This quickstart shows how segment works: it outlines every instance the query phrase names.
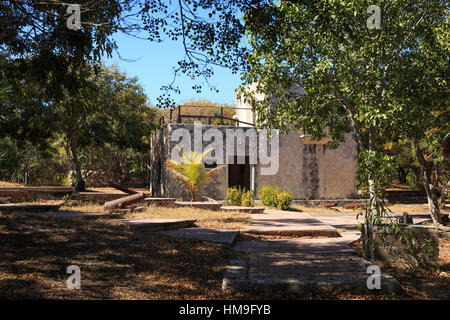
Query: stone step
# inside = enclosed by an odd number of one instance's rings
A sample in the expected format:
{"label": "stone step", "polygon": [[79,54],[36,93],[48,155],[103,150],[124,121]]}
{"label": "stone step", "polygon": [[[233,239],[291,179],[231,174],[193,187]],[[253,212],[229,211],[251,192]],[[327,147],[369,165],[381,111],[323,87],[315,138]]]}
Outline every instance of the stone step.
{"label": "stone step", "polygon": [[0,187],[0,197],[9,197],[21,201],[38,198],[51,200],[56,198],[61,199],[63,196],[71,194],[75,192],[75,188],[71,187],[58,187]]}
{"label": "stone step", "polygon": [[127,219],[114,219],[104,221],[115,225],[119,225],[126,226],[130,228],[148,231],[156,231],[170,229],[176,229],[193,227],[198,220],[180,219]]}
{"label": "stone step", "polygon": [[17,212],[33,212],[52,211],[56,211],[61,207],[63,203],[61,202],[62,203],[54,204],[0,204],[0,212],[4,213]]}
{"label": "stone step", "polygon": [[95,192],[80,192],[72,195],[72,200],[85,201],[89,202],[102,203],[119,199],[128,196],[128,194],[124,193],[117,193]]}
{"label": "stone step", "polygon": [[258,234],[275,235],[298,236],[298,237],[311,236],[340,237],[337,229],[318,220],[305,213],[266,209],[264,214],[252,214],[252,223],[249,228],[241,230],[243,232]]}
{"label": "stone step", "polygon": [[222,205],[220,203],[208,202],[187,202],[189,201],[183,202],[177,202],[179,201],[175,202],[175,207],[184,207],[200,209],[207,210],[215,211],[219,211]]}
{"label": "stone step", "polygon": [[223,211],[235,211],[253,214],[260,214],[264,213],[265,209],[266,208],[260,207],[252,207],[234,206],[222,206],[220,209]]}

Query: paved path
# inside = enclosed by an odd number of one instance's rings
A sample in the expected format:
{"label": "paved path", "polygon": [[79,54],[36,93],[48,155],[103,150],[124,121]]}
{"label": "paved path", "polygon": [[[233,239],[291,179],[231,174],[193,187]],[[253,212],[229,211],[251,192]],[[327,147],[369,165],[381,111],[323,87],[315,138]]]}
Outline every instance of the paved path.
{"label": "paved path", "polygon": [[297,252],[301,251],[306,252],[349,252],[353,253],[354,251],[348,244],[358,238],[354,236],[348,237],[330,238],[308,239],[297,238],[295,239],[284,239],[266,240],[244,241],[238,241],[234,247],[234,251],[259,252]]}
{"label": "paved path", "polygon": [[[249,260],[239,259],[231,261],[223,280],[222,286],[224,290],[233,289],[244,290],[265,290],[282,289],[297,293],[312,292],[334,292],[342,290],[364,292],[368,292],[367,283],[368,274],[367,267],[371,264],[363,259],[350,247],[349,243],[359,238],[359,233],[355,226],[358,222],[355,214],[288,212],[269,210],[265,218],[259,215],[252,215],[252,228],[262,231],[267,230],[271,233],[275,232],[278,226],[280,230],[303,229],[308,228],[317,230],[338,229],[342,232],[342,237],[336,237],[307,239],[303,238],[249,241],[238,241],[233,250],[249,252]],[[389,275],[382,273],[381,278],[381,290],[389,293],[399,290],[399,283]]]}
{"label": "paved path", "polygon": [[192,228],[185,228],[176,230],[172,230],[164,231],[161,233],[175,237],[195,239],[215,242],[222,243],[228,245],[232,245],[234,242],[239,232],[237,231],[218,229],[207,228],[197,227]]}
{"label": "paved path", "polygon": [[307,214],[316,219],[326,224],[328,224],[334,227],[340,231],[352,231],[357,230],[355,226],[360,223],[364,223],[364,217],[362,216],[357,217],[357,212],[353,213],[335,212],[308,212]]}
{"label": "paved path", "polygon": [[364,223],[364,217],[362,216],[357,217],[357,213],[325,212],[309,212],[308,214],[312,217],[316,219],[337,229],[340,235],[344,237],[350,237],[354,240],[358,239],[360,235],[360,231],[355,227],[359,224]]}
{"label": "paved path", "polygon": [[[267,291],[278,289],[299,293],[315,293],[360,292],[368,293],[367,280],[370,275],[366,273],[367,267],[371,264],[357,256],[344,252],[325,253],[297,252],[252,252],[248,261],[241,259],[231,261],[222,283],[223,290],[235,289],[245,291],[263,290]],[[381,273],[380,280],[380,290],[386,293],[397,292],[400,288],[399,283],[388,274]]]}
{"label": "paved path", "polygon": [[250,233],[265,234],[291,235],[304,236],[320,236],[337,237],[338,235],[336,228],[326,224],[306,213],[276,210],[270,210],[266,209],[263,214],[251,214],[252,222],[250,227],[241,231]]}
{"label": "paved path", "polygon": [[[364,222],[364,216],[360,215],[357,219],[357,212],[352,213],[336,212],[309,212],[308,214],[312,217],[321,221],[325,223],[333,226],[340,231],[349,231],[351,232],[356,230],[355,225],[359,224]],[[414,224],[420,223],[427,220],[430,220],[431,218],[429,213],[423,212],[425,213],[409,213],[409,215],[413,220]],[[404,217],[402,212],[393,212],[388,214],[393,219]]]}

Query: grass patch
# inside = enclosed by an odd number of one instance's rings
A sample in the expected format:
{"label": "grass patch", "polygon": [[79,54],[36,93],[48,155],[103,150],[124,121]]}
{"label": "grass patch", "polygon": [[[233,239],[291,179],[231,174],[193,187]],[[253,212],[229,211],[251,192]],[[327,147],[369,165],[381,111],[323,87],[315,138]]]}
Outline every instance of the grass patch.
{"label": "grass patch", "polygon": [[103,205],[102,205],[95,203],[91,203],[82,202],[70,205],[65,205],[61,206],[60,210],[63,211],[71,211],[86,212],[101,213],[105,212]]}
{"label": "grass patch", "polygon": [[25,186],[23,184],[8,182],[4,181],[0,181],[0,187],[21,187]]}
{"label": "grass patch", "polygon": [[[172,208],[152,206],[148,206],[145,211],[125,214],[122,218],[131,219],[197,219],[197,225],[203,227],[236,230],[243,229],[249,227],[251,223],[251,217],[249,213],[233,211],[233,212],[203,210],[192,208]],[[79,204],[71,206],[65,206],[61,207],[61,210],[90,212],[105,212],[102,205],[94,204]]]}
{"label": "grass patch", "polygon": [[150,206],[143,212],[133,213],[129,213],[124,216],[124,218],[137,219],[155,219],[159,218],[182,219],[196,219],[198,220],[196,224],[203,227],[237,230],[249,227],[251,223],[251,217],[248,213],[233,211],[234,212],[204,210],[192,208],[168,208],[162,207]]}

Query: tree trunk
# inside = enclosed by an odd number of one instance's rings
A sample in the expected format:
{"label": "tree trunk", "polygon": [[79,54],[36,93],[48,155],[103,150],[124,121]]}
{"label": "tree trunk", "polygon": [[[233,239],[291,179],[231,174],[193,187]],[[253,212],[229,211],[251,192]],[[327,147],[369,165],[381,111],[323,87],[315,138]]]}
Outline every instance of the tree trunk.
{"label": "tree trunk", "polygon": [[450,188],[450,179],[445,186],[443,188],[441,192],[441,195],[439,200],[439,204],[443,204],[443,207],[445,207],[445,202],[447,198],[448,192]]}
{"label": "tree trunk", "polygon": [[429,211],[434,224],[442,224],[442,220],[439,207],[439,201],[437,195],[434,191],[434,187],[431,181],[432,162],[427,160],[423,155],[422,151],[420,148],[419,141],[415,139],[414,144],[416,156],[418,160],[420,168],[420,178],[425,190],[429,207]]}
{"label": "tree trunk", "polygon": [[114,183],[112,183],[114,182],[110,183],[110,186],[121,191],[130,195],[139,193],[137,192],[122,186]]}
{"label": "tree trunk", "polygon": [[77,180],[76,189],[78,192],[86,190],[85,189],[85,183],[84,179],[82,175],[81,165],[79,161],[78,156],[76,144],[76,139],[72,136],[70,139],[70,148],[72,161],[74,165],[77,177]]}
{"label": "tree trunk", "polygon": [[191,187],[190,190],[191,198],[191,202],[194,202],[195,200],[195,193],[194,188]]}
{"label": "tree trunk", "polygon": [[122,209],[130,205],[135,204],[141,202],[145,200],[145,194],[143,193],[138,193],[130,195],[121,198],[110,201],[104,203],[104,210]]}
{"label": "tree trunk", "polygon": [[[366,244],[363,248],[364,257],[373,260],[375,259],[374,245],[372,243],[373,223],[374,219],[378,214],[378,199],[377,195],[375,182],[375,178],[371,172],[368,172],[369,201],[370,208],[366,208],[365,219],[365,226],[364,233],[365,231]],[[375,151],[376,143],[376,130],[372,125],[369,129],[369,151]]]}
{"label": "tree trunk", "polygon": [[399,181],[399,183],[406,184],[407,182],[407,178],[408,172],[402,167],[398,167],[397,169]]}
{"label": "tree trunk", "polygon": [[24,178],[23,183],[24,185],[28,185],[28,171],[30,159],[31,155],[30,157],[31,152],[29,149],[27,155],[26,160],[23,171],[24,173]]}
{"label": "tree trunk", "polygon": [[[376,216],[378,213],[378,202],[379,200],[377,195],[375,182],[375,178],[372,173],[369,172],[368,184],[369,188],[369,194],[371,210],[372,216]],[[374,152],[376,151],[376,131],[375,129],[372,125],[369,129],[369,151]]]}

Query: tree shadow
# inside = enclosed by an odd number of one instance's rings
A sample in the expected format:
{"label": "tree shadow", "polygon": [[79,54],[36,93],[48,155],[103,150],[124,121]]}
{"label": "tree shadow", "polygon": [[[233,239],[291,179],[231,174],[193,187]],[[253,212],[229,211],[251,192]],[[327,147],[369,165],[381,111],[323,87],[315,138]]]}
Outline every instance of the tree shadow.
{"label": "tree shadow", "polygon": [[[61,219],[49,217],[35,217],[16,215],[0,216],[0,254],[3,258],[0,262],[0,287],[1,297],[5,299],[121,299],[134,298],[145,299],[204,298],[204,295],[222,297],[221,283],[228,261],[235,253],[231,250],[201,241],[190,239],[179,239],[152,232],[136,231],[126,227],[84,220],[80,218]],[[81,290],[69,290],[65,284],[69,275],[66,268],[70,265],[78,265],[81,270]]]}

